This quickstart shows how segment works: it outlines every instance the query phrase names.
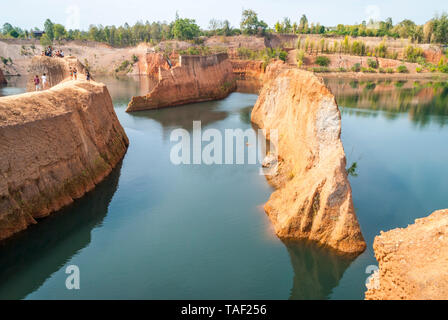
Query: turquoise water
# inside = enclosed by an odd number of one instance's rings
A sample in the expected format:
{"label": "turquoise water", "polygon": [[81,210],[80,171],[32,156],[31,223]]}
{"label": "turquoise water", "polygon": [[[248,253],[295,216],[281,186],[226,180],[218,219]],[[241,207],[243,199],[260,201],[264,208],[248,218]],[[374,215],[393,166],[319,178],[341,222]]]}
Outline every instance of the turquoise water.
{"label": "turquoise water", "polygon": [[[358,162],[357,177],[351,177],[355,205],[368,250],[352,261],[309,243],[283,243],[274,234],[269,220],[261,208],[273,191],[258,171],[259,165],[172,165],[169,159],[171,147],[170,132],[177,127],[192,131],[192,120],[201,120],[203,129],[215,128],[221,131],[231,128],[251,129],[250,110],[258,97],[252,94],[234,93],[224,100],[132,114],[125,113],[125,108],[131,96],[146,91],[146,80],[105,78],[118,116],[130,140],[130,147],[123,161],[104,182],[82,199],[0,245],[0,299],[308,299],[363,299],[365,289],[366,267],[376,263],[371,248],[374,236],[383,230],[404,226],[436,209],[448,207],[446,192],[448,186],[447,147],[448,136],[445,87],[432,84],[393,85],[391,89],[380,91],[382,84],[352,83],[348,80],[329,82],[340,103],[343,119],[343,140],[349,164]],[[80,270],[80,290],[66,290],[66,268],[76,264]],[[9,88],[9,92],[20,89]]]}

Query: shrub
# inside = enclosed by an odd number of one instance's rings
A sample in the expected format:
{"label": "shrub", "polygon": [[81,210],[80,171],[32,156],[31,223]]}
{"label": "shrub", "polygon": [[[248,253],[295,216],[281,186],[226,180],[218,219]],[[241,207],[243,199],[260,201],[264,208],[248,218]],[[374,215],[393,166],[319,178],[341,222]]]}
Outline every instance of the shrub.
{"label": "shrub", "polygon": [[296,57],[298,67],[300,68],[303,64],[303,62],[305,54],[304,50],[300,49],[301,50],[298,50]]}
{"label": "shrub", "polygon": [[318,58],[317,56],[315,63],[320,66],[323,67],[327,67],[330,63],[330,59],[328,57],[324,56],[319,56]]}
{"label": "shrub", "polygon": [[138,61],[138,56],[135,55],[135,53],[132,57],[132,59],[133,63],[139,62]]}
{"label": "shrub", "polygon": [[379,68],[379,72],[382,73],[386,73],[386,70],[383,68]]}
{"label": "shrub", "polygon": [[417,67],[416,70],[417,73],[421,73],[422,72],[422,68],[421,67]]}
{"label": "shrub", "polygon": [[394,69],[389,67],[389,68],[386,69],[386,73],[391,74],[395,72]]}
{"label": "shrub", "polygon": [[347,72],[347,70],[345,68],[341,67],[339,67],[338,70],[340,72]]}
{"label": "shrub", "polygon": [[400,73],[407,73],[409,72],[406,66],[405,65],[401,65],[397,67],[397,72]]}
{"label": "shrub", "polygon": [[330,69],[327,67],[315,67],[311,69],[313,70],[312,71],[317,73],[330,72]]}
{"label": "shrub", "polygon": [[377,69],[379,66],[378,61],[373,59],[370,59],[370,57],[367,61],[367,63],[370,68]]}
{"label": "shrub", "polygon": [[424,52],[422,48],[410,46],[407,46],[404,53],[405,59],[406,60],[410,62],[418,62],[416,61],[420,58],[423,58],[424,60]]}
{"label": "shrub", "polygon": [[439,66],[438,69],[439,71],[444,73],[448,73],[448,64],[444,64],[446,65]]}
{"label": "shrub", "polygon": [[285,62],[287,58],[287,52],[286,52],[282,50],[283,51],[280,51],[278,56],[280,60],[284,61]]}
{"label": "shrub", "polygon": [[363,67],[362,69],[361,67],[361,71],[364,73],[376,73],[376,70],[372,68],[367,68]]}
{"label": "shrub", "polygon": [[360,63],[357,63],[353,65],[351,69],[353,72],[359,72],[361,71],[361,67]]}

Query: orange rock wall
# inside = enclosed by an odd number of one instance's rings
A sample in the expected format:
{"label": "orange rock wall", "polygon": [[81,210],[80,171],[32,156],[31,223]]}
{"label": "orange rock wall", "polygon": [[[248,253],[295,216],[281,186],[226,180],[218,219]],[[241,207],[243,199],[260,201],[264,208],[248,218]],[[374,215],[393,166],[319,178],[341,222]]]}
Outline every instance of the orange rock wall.
{"label": "orange rock wall", "polygon": [[354,210],[351,187],[347,178],[345,153],[340,139],[341,127],[341,116],[334,97],[322,80],[311,73],[297,69],[289,69],[277,64],[268,66],[264,85],[252,113],[252,121],[260,127],[269,130],[278,129],[278,142],[277,147],[279,158],[277,173],[266,178],[277,188],[264,207],[273,224],[277,235],[285,239],[309,239],[342,252],[354,254],[364,251],[366,246]]}
{"label": "orange rock wall", "polygon": [[379,265],[379,269],[370,279],[365,298],[371,300],[448,300],[448,210],[439,210],[424,218],[415,220],[415,223],[405,228],[399,228],[383,233],[376,237],[373,246]]}
{"label": "orange rock wall", "polygon": [[72,56],[61,58],[41,56],[34,56],[30,64],[29,71],[28,81],[27,86],[27,92],[35,91],[35,87],[33,79],[35,75],[38,75],[40,79],[45,72],[47,79],[47,88],[53,87],[66,79],[70,77],[70,68],[77,68],[77,79],[85,79],[86,69],[84,65],[80,63],[78,59]]}
{"label": "orange rock wall", "polygon": [[115,114],[111,98],[105,85],[91,81],[80,80],[64,82],[48,90],[0,98],[0,194],[0,239],[4,239],[36,222],[36,218],[44,217],[81,197],[109,174],[125,154],[128,144],[128,139]]}
{"label": "orange rock wall", "polygon": [[155,53],[147,53],[139,58],[138,63],[137,61],[138,70],[138,74],[143,75],[158,75],[158,73],[159,67],[166,70],[170,68],[168,63],[163,54],[153,52]]}
{"label": "orange rock wall", "polygon": [[158,83],[153,90],[145,96],[132,97],[127,109],[128,112],[149,109],[153,109],[165,107],[225,98],[230,93],[234,90],[236,85],[231,66],[227,54],[215,54],[208,56],[180,56],[179,61],[179,65],[171,69],[167,70],[159,68],[159,76]]}

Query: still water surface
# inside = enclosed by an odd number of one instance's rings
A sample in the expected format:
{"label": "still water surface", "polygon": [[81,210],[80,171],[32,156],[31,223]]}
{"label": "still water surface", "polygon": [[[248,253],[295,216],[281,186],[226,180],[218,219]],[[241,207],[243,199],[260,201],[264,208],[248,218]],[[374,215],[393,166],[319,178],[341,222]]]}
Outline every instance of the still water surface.
{"label": "still water surface", "polygon": [[[437,209],[448,207],[446,192],[448,188],[448,87],[442,83],[386,82],[355,82],[348,80],[328,80],[341,108],[343,126],[342,137],[349,165],[357,161],[357,176],[351,177],[355,205],[368,250],[354,260],[338,256],[327,250],[305,243],[283,243],[273,233],[270,222],[262,209],[272,190],[255,165],[204,165],[174,166],[169,159],[171,147],[170,132],[177,127],[192,131],[192,120],[201,120],[203,129],[214,128],[221,130],[232,128],[250,129],[250,111],[258,96],[252,94],[234,93],[224,100],[158,110],[127,114],[125,108],[131,96],[144,92],[148,85],[145,80],[105,78],[118,116],[130,140],[130,147],[123,161],[104,182],[82,199],[0,245],[0,298],[5,299],[309,299],[363,299],[365,289],[366,267],[376,263],[371,249],[374,237],[382,230],[405,226]],[[67,290],[65,286],[67,265],[78,265],[81,273],[81,290]],[[0,89],[0,96],[22,92],[19,81]]]}

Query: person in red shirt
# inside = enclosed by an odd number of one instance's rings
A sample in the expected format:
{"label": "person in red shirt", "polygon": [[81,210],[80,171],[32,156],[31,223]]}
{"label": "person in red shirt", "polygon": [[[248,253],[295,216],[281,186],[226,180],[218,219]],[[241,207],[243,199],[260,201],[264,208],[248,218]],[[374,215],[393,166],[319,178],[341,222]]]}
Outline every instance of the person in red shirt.
{"label": "person in red shirt", "polygon": [[35,75],[34,80],[35,87],[35,91],[39,91],[40,89],[40,80],[38,76],[39,75]]}

